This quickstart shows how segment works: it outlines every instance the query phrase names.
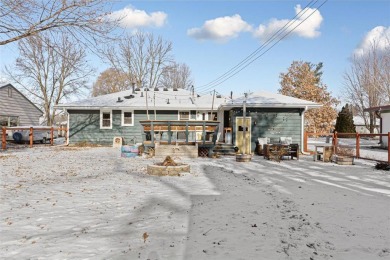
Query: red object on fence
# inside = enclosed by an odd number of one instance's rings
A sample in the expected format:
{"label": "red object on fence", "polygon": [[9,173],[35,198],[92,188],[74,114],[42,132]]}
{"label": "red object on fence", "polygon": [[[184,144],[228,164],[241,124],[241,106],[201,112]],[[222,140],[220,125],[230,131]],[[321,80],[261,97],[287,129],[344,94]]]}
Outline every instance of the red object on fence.
{"label": "red object on fence", "polygon": [[30,148],[34,147],[33,146],[33,127],[30,127],[30,132],[29,136],[30,142]]}

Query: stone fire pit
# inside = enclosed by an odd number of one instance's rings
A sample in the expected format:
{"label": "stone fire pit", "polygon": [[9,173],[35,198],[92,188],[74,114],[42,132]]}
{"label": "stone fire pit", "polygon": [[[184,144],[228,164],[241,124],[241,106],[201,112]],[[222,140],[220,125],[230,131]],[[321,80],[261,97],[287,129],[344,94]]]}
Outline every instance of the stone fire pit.
{"label": "stone fire pit", "polygon": [[152,165],[148,165],[147,168],[147,172],[149,175],[162,176],[180,176],[180,173],[185,172],[190,172],[190,166],[187,164],[183,164],[174,162],[172,158],[169,156],[167,156],[163,163],[157,163]]}

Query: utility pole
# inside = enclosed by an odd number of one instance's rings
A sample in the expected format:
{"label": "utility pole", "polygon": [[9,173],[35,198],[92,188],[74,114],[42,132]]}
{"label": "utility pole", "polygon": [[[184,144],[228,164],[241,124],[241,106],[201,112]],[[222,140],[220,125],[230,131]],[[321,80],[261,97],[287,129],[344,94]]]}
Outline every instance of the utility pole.
{"label": "utility pole", "polygon": [[213,119],[213,109],[214,103],[215,93],[215,89],[213,92],[212,106],[211,111],[211,119]]}
{"label": "utility pole", "polygon": [[247,93],[244,93],[245,97],[245,100],[243,102],[243,154],[246,154],[246,105]]}
{"label": "utility pole", "polygon": [[145,94],[146,92],[145,98],[146,96],[146,104],[147,116],[147,120],[151,119],[149,118],[148,107],[148,92],[146,89]]}

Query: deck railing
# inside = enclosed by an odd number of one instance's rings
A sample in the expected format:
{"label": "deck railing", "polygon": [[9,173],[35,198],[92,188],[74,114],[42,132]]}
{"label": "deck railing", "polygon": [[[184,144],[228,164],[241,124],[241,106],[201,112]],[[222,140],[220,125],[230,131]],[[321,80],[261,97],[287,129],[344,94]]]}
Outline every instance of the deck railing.
{"label": "deck railing", "polygon": [[[155,139],[155,134],[157,133],[161,135],[163,133],[167,133],[167,138],[166,143],[168,144],[177,143],[178,141],[173,141],[171,136],[175,133],[185,133],[185,140],[183,144],[189,144],[193,142],[203,145],[215,145],[216,140],[220,122],[216,121],[196,121],[192,120],[188,121],[180,120],[144,120],[139,122],[143,127],[144,144],[149,144],[154,147]],[[195,133],[195,140],[189,140],[190,133]],[[201,133],[201,140],[196,139],[196,133]],[[206,135],[212,136],[212,141],[206,140]],[[150,136],[150,140],[147,140],[146,136],[148,133]]]}

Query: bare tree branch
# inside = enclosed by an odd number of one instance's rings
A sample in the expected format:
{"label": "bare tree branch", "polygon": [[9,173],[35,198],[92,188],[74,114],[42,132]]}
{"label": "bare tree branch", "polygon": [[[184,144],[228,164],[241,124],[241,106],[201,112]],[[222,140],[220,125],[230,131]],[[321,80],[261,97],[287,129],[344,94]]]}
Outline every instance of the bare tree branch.
{"label": "bare tree branch", "polygon": [[389,103],[390,99],[390,45],[389,43],[385,49],[380,49],[377,42],[373,41],[369,49],[362,55],[353,57],[351,63],[351,67],[349,71],[344,74],[344,96],[348,103],[350,103],[354,106],[355,113],[363,118],[367,129],[372,133],[373,133],[376,123],[376,114],[363,112],[365,108],[378,106]]}
{"label": "bare tree branch", "polygon": [[100,0],[83,0],[79,1],[69,0],[54,0],[50,1],[32,0],[0,0],[0,45],[3,45],[20,40],[24,38],[38,34],[45,31],[64,32],[71,32],[73,38],[78,40],[82,39],[95,42],[105,39],[109,33],[115,29],[120,19],[116,20],[109,18],[110,10],[110,1]]}
{"label": "bare tree branch", "polygon": [[63,100],[79,94],[82,90],[87,88],[88,77],[93,71],[87,66],[85,49],[78,44],[71,41],[69,37],[61,34],[57,34],[55,41],[52,35],[48,36],[43,35],[37,36],[32,36],[19,41],[19,56],[15,63],[15,68],[6,67],[6,71],[9,78],[16,82],[16,85],[22,87],[31,100],[44,110],[46,119],[48,125],[52,125],[56,113],[53,107]]}

